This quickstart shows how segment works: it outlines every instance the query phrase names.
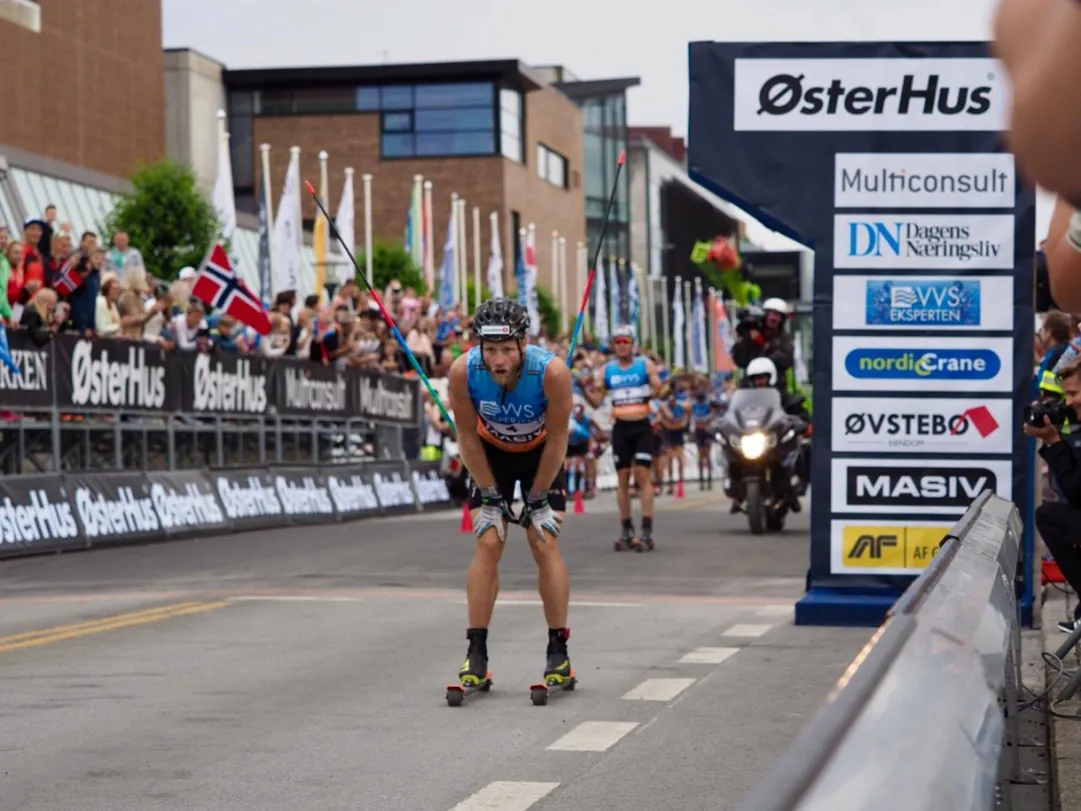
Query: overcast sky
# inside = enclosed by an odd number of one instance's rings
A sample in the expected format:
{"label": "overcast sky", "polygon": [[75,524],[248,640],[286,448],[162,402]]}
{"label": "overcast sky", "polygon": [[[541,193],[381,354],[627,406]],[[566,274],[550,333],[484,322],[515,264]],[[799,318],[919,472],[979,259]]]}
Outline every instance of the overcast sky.
{"label": "overcast sky", "polygon": [[614,3],[609,0],[549,0],[521,3],[491,0],[393,0],[164,0],[164,40],[166,47],[191,47],[234,68],[250,67],[518,58],[531,65],[562,64],[582,78],[641,76],[642,86],[629,91],[629,119],[632,124],[666,125],[685,135],[687,119],[687,44],[692,41],[903,40],[988,39],[993,0],[670,0]]}

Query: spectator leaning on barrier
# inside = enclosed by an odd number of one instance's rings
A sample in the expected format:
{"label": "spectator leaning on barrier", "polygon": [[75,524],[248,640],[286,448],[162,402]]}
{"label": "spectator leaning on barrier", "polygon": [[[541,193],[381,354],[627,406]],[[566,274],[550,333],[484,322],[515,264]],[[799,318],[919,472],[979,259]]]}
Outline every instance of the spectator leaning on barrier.
{"label": "spectator leaning on barrier", "polygon": [[[1040,455],[1046,462],[1064,500],[1042,503],[1035,511],[1036,526],[1048,549],[1058,564],[1065,579],[1077,594],[1081,595],[1081,450],[1076,450],[1066,441],[1051,420],[1045,414],[1042,427],[1035,427],[1026,421],[1024,433],[1041,441]],[[1061,376],[1068,412],[1076,422],[1076,415],[1081,406],[1081,357],[1068,366]],[[1081,603],[1077,603],[1073,620],[1060,622],[1058,627],[1066,632],[1072,632],[1081,622]]]}

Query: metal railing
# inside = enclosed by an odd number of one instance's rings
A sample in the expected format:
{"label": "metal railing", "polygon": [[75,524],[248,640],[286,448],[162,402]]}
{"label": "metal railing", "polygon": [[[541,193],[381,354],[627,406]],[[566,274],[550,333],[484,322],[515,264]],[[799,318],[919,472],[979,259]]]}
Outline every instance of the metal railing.
{"label": "metal railing", "polygon": [[1016,506],[986,491],[943,540],[935,560],[895,604],[887,619],[845,672],[824,706],[741,805],[739,811],[984,811],[994,808],[1011,809],[1014,787],[1042,782],[1044,777],[1023,765],[1022,749],[1038,743],[1024,736],[1021,721],[1020,621],[1015,590],[1023,525]]}

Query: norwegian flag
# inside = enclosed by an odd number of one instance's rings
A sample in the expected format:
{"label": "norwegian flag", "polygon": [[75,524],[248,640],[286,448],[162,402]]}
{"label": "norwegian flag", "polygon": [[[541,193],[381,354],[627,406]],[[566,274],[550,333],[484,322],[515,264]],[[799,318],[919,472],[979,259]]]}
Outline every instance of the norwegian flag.
{"label": "norwegian flag", "polygon": [[229,258],[223,246],[218,242],[213,248],[208,260],[204,264],[193,286],[192,294],[214,308],[220,309],[265,336],[270,334],[271,326],[268,314],[259,300],[236,274]]}
{"label": "norwegian flag", "polygon": [[80,255],[77,253],[67,260],[58,273],[53,282],[53,288],[61,297],[67,297],[81,286],[84,280],[83,276],[78,270],[78,263],[74,260]]}

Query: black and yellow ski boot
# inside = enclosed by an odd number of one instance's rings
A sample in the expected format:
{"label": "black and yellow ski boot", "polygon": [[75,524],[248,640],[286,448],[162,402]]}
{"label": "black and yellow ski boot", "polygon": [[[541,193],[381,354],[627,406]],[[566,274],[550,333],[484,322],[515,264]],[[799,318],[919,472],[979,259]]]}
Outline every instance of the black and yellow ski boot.
{"label": "black and yellow ski boot", "polygon": [[534,706],[542,706],[546,704],[550,692],[554,690],[563,691],[573,691],[576,686],[576,675],[570,663],[567,645],[569,638],[569,629],[549,629],[549,639],[544,677],[544,682],[531,686],[531,698]]}

